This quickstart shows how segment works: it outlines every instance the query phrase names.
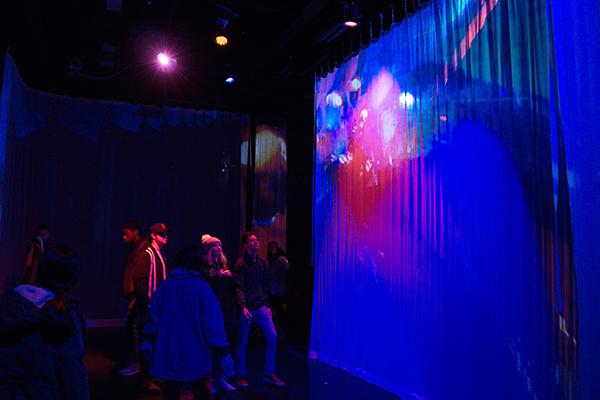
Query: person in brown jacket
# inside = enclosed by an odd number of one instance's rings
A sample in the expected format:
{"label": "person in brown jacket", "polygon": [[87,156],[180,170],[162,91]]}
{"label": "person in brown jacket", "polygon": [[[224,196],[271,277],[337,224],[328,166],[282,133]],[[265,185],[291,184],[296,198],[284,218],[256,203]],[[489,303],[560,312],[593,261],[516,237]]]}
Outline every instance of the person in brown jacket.
{"label": "person in brown jacket", "polygon": [[128,306],[127,323],[130,353],[127,366],[119,371],[119,374],[123,376],[130,376],[139,373],[140,369],[139,361],[140,359],[139,345],[140,347],[141,323],[139,309],[135,307],[134,273],[138,262],[142,254],[148,246],[148,242],[140,234],[140,223],[136,220],[130,220],[124,225],[122,233],[122,239],[124,243],[128,245],[128,254],[126,260],[122,285],[122,293],[128,302]]}

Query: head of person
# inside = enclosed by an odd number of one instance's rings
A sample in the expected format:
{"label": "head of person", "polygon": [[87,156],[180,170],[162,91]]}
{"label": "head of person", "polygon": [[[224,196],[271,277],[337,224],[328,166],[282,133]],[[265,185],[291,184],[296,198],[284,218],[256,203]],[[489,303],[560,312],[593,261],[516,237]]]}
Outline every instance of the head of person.
{"label": "head of person", "polygon": [[191,245],[186,245],[178,252],[175,258],[175,267],[181,267],[186,268],[192,270],[198,270],[201,265],[203,256],[201,252],[197,246]]}
{"label": "head of person", "polygon": [[275,241],[270,241],[267,248],[267,253],[269,257],[272,257],[277,256],[279,250],[279,246],[277,242]]}
{"label": "head of person", "polygon": [[53,343],[60,343],[75,333],[75,329],[69,315],[71,304],[66,293],[75,286],[79,280],[80,274],[80,258],[74,250],[64,245],[50,245],[45,249],[38,266],[38,277],[35,285],[50,290],[56,296],[43,307],[41,324],[42,334],[46,341]]}
{"label": "head of person", "polygon": [[259,251],[260,247],[260,242],[258,237],[256,233],[251,231],[247,231],[242,234],[241,239],[241,243],[243,247],[245,253],[255,255]]}
{"label": "head of person", "polygon": [[222,247],[222,243],[220,239],[214,236],[207,234],[201,236],[200,240],[205,261],[207,263],[210,265],[216,265],[223,266],[227,264],[227,259],[224,254]]}
{"label": "head of person", "polygon": [[75,286],[79,280],[80,272],[80,259],[78,254],[72,249],[63,245],[52,245],[46,249],[41,258],[38,267],[38,276],[36,285],[47,289],[57,294],[65,293]]}
{"label": "head of person", "polygon": [[123,226],[122,235],[122,240],[127,244],[132,244],[140,238],[141,227],[139,221],[135,220],[130,220]]}
{"label": "head of person", "polygon": [[165,224],[161,223],[157,223],[152,225],[150,229],[150,234],[152,241],[160,247],[166,245],[168,241],[168,237],[171,231]]}
{"label": "head of person", "polygon": [[50,235],[50,227],[46,224],[39,224],[36,228],[34,234],[34,236],[38,237],[45,241],[47,241]]}

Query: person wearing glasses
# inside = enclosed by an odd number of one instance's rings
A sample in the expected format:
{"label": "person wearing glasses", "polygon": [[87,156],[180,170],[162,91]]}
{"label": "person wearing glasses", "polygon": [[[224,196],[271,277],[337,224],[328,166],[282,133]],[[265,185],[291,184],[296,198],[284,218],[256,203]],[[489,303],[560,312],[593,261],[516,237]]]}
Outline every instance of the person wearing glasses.
{"label": "person wearing glasses", "polygon": [[[162,253],[162,248],[168,243],[168,236],[171,231],[164,223],[156,223],[150,227],[150,243],[137,260],[133,279],[134,281],[134,292],[135,300],[134,304],[140,316],[140,326],[142,327],[150,320],[150,306],[152,296],[162,282],[166,280],[167,274],[167,259]],[[141,366],[141,370],[143,377],[143,387],[147,392],[156,393],[160,392],[159,386],[148,375],[149,364],[145,362]]]}

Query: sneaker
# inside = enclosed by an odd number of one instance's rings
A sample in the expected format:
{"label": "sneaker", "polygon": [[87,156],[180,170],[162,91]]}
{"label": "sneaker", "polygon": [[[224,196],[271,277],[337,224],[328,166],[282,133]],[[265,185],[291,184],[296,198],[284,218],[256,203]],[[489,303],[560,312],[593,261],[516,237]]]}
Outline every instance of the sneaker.
{"label": "sneaker", "polygon": [[237,383],[238,387],[243,388],[250,386],[246,378],[242,377],[240,377],[239,379],[238,377]]}
{"label": "sneaker", "polygon": [[138,374],[140,371],[140,365],[138,361],[133,361],[135,362],[130,362],[126,367],[118,371],[118,374],[122,376],[130,376]]}
{"label": "sneaker", "polygon": [[143,388],[147,393],[154,394],[160,394],[161,392],[160,388],[153,379],[146,379],[144,383],[143,384]]}
{"label": "sneaker", "polygon": [[226,381],[228,380],[223,379],[222,380],[215,382],[215,387],[219,389],[223,389],[223,390],[228,392],[232,392],[236,390],[237,389]]}
{"label": "sneaker", "polygon": [[263,375],[263,381],[268,384],[277,387],[284,387],[286,386],[285,382],[284,382],[275,375],[274,374],[269,376]]}

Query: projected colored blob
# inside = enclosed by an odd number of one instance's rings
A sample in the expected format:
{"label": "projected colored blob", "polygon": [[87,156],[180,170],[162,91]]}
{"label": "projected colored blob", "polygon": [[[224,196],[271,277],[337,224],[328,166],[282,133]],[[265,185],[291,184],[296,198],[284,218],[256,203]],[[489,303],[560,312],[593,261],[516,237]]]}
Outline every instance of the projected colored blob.
{"label": "projected colored blob", "polygon": [[[277,241],[285,249],[286,216],[287,200],[287,147],[284,129],[274,124],[261,124],[257,126],[255,148],[255,160],[253,229],[259,236],[265,245],[263,251],[266,251],[266,243],[273,240]],[[242,176],[246,175],[248,145],[248,141],[244,141],[241,147],[242,161]],[[245,187],[242,187],[242,193],[245,193]]]}

